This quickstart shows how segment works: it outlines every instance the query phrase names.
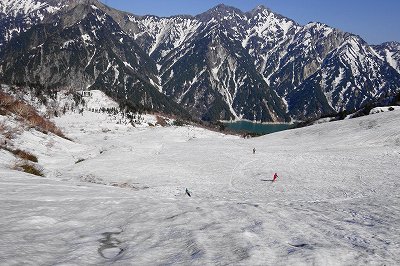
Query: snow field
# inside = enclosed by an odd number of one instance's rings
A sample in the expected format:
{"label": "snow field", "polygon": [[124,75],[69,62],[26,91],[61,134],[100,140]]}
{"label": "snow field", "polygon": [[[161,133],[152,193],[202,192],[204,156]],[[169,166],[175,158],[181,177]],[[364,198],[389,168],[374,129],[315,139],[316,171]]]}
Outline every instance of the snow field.
{"label": "snow field", "polygon": [[[0,262],[8,265],[19,264],[82,264],[151,265],[155,264],[220,265],[232,264],[237,265],[342,265],[377,264],[396,265],[400,263],[399,198],[400,149],[399,110],[354,119],[321,124],[310,127],[281,132],[253,139],[243,139],[192,127],[151,127],[135,128],[125,125],[118,125],[106,115],[97,113],[69,114],[56,119],[57,123],[75,143],[33,131],[23,133],[15,142],[37,155],[46,172],[46,178],[38,178],[6,168],[10,156],[0,151]],[[280,176],[275,184],[270,181],[275,171]],[[192,197],[185,196],[185,187],[191,191]],[[257,154],[251,153],[254,146]]]}

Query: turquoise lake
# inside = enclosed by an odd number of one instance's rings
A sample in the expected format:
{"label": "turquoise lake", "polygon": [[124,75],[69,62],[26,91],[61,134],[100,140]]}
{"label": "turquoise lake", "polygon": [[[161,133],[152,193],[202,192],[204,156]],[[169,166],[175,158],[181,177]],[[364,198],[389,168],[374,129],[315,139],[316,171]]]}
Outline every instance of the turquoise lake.
{"label": "turquoise lake", "polygon": [[236,122],[230,122],[224,123],[228,129],[239,132],[247,132],[261,134],[268,134],[272,133],[289,129],[293,127],[293,125],[287,124],[269,124],[255,123],[247,121],[240,121]]}

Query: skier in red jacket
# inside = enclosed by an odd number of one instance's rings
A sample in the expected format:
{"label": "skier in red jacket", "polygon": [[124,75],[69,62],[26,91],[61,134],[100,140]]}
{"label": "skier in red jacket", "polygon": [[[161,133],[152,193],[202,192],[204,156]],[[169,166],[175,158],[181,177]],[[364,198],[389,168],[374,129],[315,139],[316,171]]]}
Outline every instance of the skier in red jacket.
{"label": "skier in red jacket", "polygon": [[277,173],[275,173],[273,177],[272,183],[273,182],[275,182],[278,177]]}

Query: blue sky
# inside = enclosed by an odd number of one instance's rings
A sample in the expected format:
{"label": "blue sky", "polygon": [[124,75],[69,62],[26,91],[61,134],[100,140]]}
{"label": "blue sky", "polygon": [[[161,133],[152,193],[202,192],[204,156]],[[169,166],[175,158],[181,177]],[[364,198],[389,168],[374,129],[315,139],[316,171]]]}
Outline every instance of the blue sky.
{"label": "blue sky", "polygon": [[268,7],[274,11],[292,19],[303,25],[311,21],[317,21],[325,23],[333,27],[359,35],[371,44],[378,44],[387,41],[400,41],[400,0],[295,0],[101,0],[112,7],[139,15],[151,14],[161,16],[168,16],[180,14],[184,14],[195,15],[203,12],[221,3],[239,8],[244,11],[248,11],[261,4]]}

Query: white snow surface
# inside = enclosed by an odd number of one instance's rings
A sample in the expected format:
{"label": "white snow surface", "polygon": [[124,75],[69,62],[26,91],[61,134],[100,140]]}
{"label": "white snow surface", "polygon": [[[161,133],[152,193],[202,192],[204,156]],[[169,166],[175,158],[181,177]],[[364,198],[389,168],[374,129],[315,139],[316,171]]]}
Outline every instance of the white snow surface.
{"label": "white snow surface", "polygon": [[1,0],[0,5],[0,13],[1,13],[14,16],[14,17],[18,15],[25,15],[34,12],[42,10],[51,13],[53,13],[61,9],[63,5],[63,3],[59,3],[58,5],[54,6],[48,5],[50,4],[45,1],[35,0]]}
{"label": "white snow surface", "polygon": [[376,107],[372,109],[371,108],[370,114],[374,114],[384,112],[392,111],[396,110],[400,110],[400,106],[388,106],[386,107]]}
{"label": "white snow surface", "polygon": [[85,103],[85,107],[89,109],[113,108],[119,108],[119,105],[114,100],[107,96],[104,92],[97,90],[91,90],[86,92],[90,92],[90,96],[86,97],[84,97]]}
{"label": "white snow surface", "polygon": [[[81,114],[69,113],[54,120],[74,142],[38,132],[32,129],[17,136],[14,141],[15,147],[30,151],[38,156],[40,165],[44,167],[45,178],[32,176],[9,168],[14,159],[9,153],[0,149],[0,264],[7,265],[151,265],[155,264],[214,265],[400,265],[400,182],[400,111],[396,110],[355,119],[322,124],[251,139],[244,139],[192,127],[153,127],[137,128],[116,123],[104,114],[85,112]],[[275,171],[280,176],[276,182],[270,182]],[[187,187],[192,197],[184,194]]]}

